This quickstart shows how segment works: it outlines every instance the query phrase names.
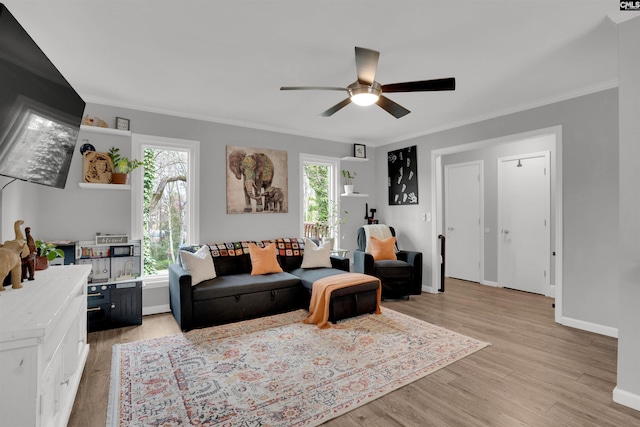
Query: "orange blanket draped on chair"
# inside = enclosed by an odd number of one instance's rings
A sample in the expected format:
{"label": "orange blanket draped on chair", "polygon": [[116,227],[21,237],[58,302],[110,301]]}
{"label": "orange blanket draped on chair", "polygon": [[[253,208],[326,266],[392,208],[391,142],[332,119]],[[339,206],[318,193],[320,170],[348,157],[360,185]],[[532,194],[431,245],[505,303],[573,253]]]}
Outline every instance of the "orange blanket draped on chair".
{"label": "orange blanket draped on chair", "polygon": [[379,285],[377,291],[376,314],[381,314],[380,306],[381,296],[381,291],[380,280],[374,276],[358,273],[345,273],[331,276],[329,276],[315,281],[312,286],[312,294],[309,309],[309,315],[303,322],[306,324],[315,324],[322,329],[330,327],[329,320],[329,312],[331,293],[335,290],[344,288],[350,286],[366,283],[373,281],[377,281]]}

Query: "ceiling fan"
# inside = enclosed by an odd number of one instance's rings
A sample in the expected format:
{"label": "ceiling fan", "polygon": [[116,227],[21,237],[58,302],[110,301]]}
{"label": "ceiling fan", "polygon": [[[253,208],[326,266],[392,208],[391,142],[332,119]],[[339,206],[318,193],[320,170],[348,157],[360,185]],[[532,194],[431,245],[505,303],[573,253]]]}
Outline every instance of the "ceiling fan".
{"label": "ceiling fan", "polygon": [[323,112],[320,116],[329,117],[352,102],[362,106],[376,104],[398,119],[410,113],[410,111],[383,95],[384,93],[455,90],[455,78],[446,78],[382,85],[375,80],[375,78],[380,52],[370,49],[355,47],[355,54],[357,74],[357,80],[346,87],[298,86],[283,86],[279,90],[327,90],[346,91],[349,97]]}

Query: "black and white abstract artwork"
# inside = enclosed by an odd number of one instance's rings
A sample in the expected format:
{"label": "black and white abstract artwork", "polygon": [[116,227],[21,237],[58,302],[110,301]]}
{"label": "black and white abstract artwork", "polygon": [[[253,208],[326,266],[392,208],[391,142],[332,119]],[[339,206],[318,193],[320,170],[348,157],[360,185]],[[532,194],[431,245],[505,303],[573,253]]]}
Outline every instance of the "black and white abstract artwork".
{"label": "black and white abstract artwork", "polygon": [[417,147],[413,146],[402,149],[388,152],[388,171],[389,205],[407,205],[418,204],[418,188],[417,165]]}

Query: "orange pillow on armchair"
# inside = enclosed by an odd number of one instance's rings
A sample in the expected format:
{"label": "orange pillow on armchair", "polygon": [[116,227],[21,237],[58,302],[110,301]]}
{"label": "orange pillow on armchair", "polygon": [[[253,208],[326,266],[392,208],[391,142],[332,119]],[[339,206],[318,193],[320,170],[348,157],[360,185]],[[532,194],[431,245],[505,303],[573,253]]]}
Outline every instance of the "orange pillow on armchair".
{"label": "orange pillow on armchair", "polygon": [[396,260],[397,258],[395,250],[396,237],[390,237],[386,239],[379,239],[371,235],[370,239],[372,255],[375,261],[384,260]]}

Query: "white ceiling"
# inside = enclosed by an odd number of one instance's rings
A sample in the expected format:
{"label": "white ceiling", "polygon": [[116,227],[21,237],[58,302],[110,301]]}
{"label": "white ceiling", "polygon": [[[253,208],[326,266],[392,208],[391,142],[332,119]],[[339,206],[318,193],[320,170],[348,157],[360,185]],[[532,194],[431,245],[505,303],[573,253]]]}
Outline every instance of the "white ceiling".
{"label": "white ceiling", "polygon": [[[93,0],[1,0],[86,101],[119,106],[338,141],[380,145],[615,86],[617,82],[617,29],[606,16],[619,10],[618,0],[477,0],[473,1],[339,0],[225,0],[121,1]],[[455,76],[457,84],[455,92],[391,93],[387,96],[412,112],[398,120],[375,105],[370,107],[348,106],[329,118],[318,115],[346,97],[346,93],[326,91],[279,91],[280,85],[346,86],[355,80],[354,46],[370,48],[381,52],[376,80],[382,84]]]}

